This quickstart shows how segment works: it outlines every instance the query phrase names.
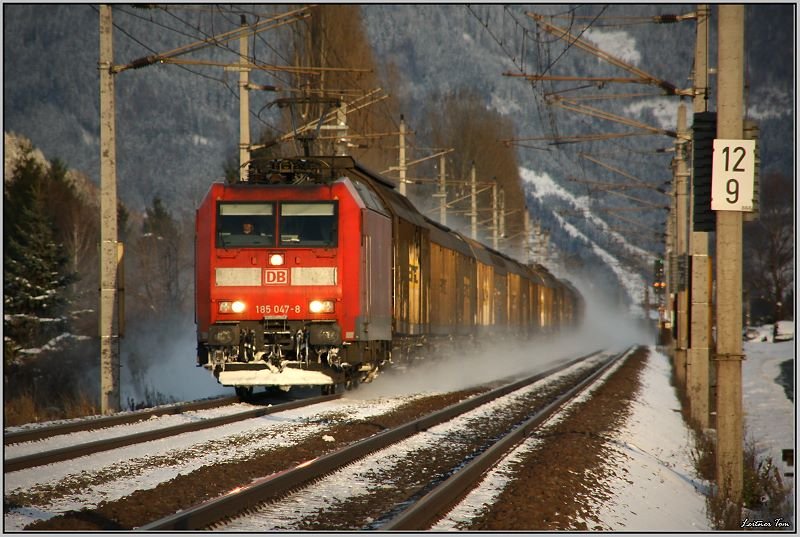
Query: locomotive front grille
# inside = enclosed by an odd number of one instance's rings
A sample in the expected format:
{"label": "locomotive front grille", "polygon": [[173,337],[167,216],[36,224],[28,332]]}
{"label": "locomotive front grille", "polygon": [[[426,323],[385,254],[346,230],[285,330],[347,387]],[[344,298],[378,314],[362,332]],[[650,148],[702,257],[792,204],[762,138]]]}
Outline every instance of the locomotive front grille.
{"label": "locomotive front grille", "polygon": [[265,332],[276,333],[291,333],[292,329],[289,321],[282,319],[268,319],[263,322]]}
{"label": "locomotive front grille", "polygon": [[298,329],[302,328],[302,322],[291,322],[284,320],[265,320],[263,323],[263,331],[265,336],[278,337],[291,337]]}
{"label": "locomotive front grille", "polygon": [[302,322],[292,322],[285,320],[276,320],[272,319],[263,321],[263,340],[265,345],[280,345],[286,352],[294,347],[293,334],[302,327]]}

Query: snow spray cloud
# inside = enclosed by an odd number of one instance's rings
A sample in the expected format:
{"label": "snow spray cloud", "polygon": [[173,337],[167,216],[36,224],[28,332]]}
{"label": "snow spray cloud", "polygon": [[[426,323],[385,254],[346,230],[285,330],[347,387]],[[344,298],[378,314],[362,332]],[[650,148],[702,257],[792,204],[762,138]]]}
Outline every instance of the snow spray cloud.
{"label": "snow spray cloud", "polygon": [[486,341],[481,344],[427,359],[423,358],[405,370],[395,369],[381,375],[370,384],[363,385],[348,397],[357,398],[390,397],[426,393],[435,393],[461,390],[504,378],[527,375],[547,370],[561,361],[579,356],[579,354],[568,355],[567,345],[573,340],[560,336],[548,340],[514,341]]}
{"label": "snow spray cloud", "polygon": [[591,291],[591,286],[573,282],[583,295],[586,301],[585,319],[581,327],[574,331],[521,341],[481,341],[475,346],[429,360],[424,359],[404,370],[391,370],[381,375],[372,383],[363,385],[354,392],[346,395],[351,398],[364,399],[452,391],[473,387],[492,381],[529,375],[545,371],[557,365],[597,350],[621,351],[633,344],[650,344],[653,339],[626,312],[619,311],[600,295]]}
{"label": "snow spray cloud", "polygon": [[232,395],[232,389],[221,386],[206,369],[196,367],[196,348],[195,327],[190,317],[184,314],[171,314],[160,318],[143,320],[131,328],[121,344],[121,399],[123,408],[127,408],[132,400],[133,404],[148,403],[158,404],[199,399],[220,395]]}
{"label": "snow spray cloud", "polygon": [[571,281],[583,296],[586,304],[585,318],[578,336],[587,342],[611,350],[621,350],[633,344],[652,345],[655,341],[655,334],[648,331],[644,324],[644,319],[631,313],[626,306],[614,304],[608,293],[602,293],[590,282],[579,279],[574,279],[570,276]]}

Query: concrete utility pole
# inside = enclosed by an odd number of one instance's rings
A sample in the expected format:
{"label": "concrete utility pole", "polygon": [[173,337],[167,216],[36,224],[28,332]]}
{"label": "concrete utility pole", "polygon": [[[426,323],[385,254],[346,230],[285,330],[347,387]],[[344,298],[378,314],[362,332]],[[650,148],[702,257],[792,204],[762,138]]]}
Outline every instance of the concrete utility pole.
{"label": "concrete utility pole", "polygon": [[678,336],[675,342],[675,358],[676,380],[679,386],[686,387],[686,372],[688,339],[688,298],[686,286],[686,259],[688,247],[688,211],[687,186],[689,174],[686,159],[686,144],[688,137],[685,105],[681,103],[678,109],[677,139],[675,143],[676,157],[675,173],[676,187],[676,228],[675,245],[677,260],[677,272],[675,280],[677,284],[677,332]]}
{"label": "concrete utility pole", "polygon": [[506,236],[505,225],[506,221],[505,200],[504,190],[501,186],[499,194],[499,211],[500,217],[499,221],[500,227],[500,239],[504,239]]}
{"label": "concrete utility pole", "polygon": [[525,205],[524,212],[524,227],[525,239],[523,243],[523,254],[520,259],[526,264],[530,263],[532,248],[532,229],[530,215],[528,208]]}
{"label": "concrete utility pole", "polygon": [[[112,11],[110,5],[99,5],[99,55],[98,68],[100,72],[100,209],[101,213],[100,232],[100,281],[99,320],[101,389],[100,394],[101,413],[108,414],[120,410],[120,363],[119,340],[123,334],[124,328],[123,243],[118,241],[117,210],[115,119],[115,88],[114,75],[129,69],[134,69],[158,63],[169,63],[176,56],[208,46],[212,43],[219,44],[235,39],[235,34],[241,30],[232,31],[161,54],[154,54],[125,65],[113,65]],[[248,74],[249,68],[241,68],[247,64],[247,41],[243,36],[240,40],[241,49],[240,68],[240,127],[244,133],[240,145],[240,162],[245,163],[249,158]],[[308,7],[263,21],[254,26],[254,31],[261,31],[306,18]],[[243,165],[239,171],[247,177],[246,169]],[[246,26],[243,16],[241,26]],[[279,20],[285,17],[292,17],[283,21]]]}
{"label": "concrete utility pole", "polygon": [[112,72],[113,63],[112,14],[110,5],[101,5],[99,9],[99,22],[100,44],[98,68],[100,72],[100,130],[101,144],[100,166],[101,180],[100,203],[101,207],[100,256],[100,296],[99,311],[100,361],[101,391],[100,395],[101,413],[109,414],[120,410],[120,397],[119,378],[120,370],[119,327],[120,316],[118,299],[119,275],[121,256],[121,245],[118,241],[115,136],[115,93],[114,76]]}
{"label": "concrete utility pole", "polygon": [[[742,364],[742,348],[742,213],[738,211],[724,210],[716,212],[717,338],[717,482],[723,495],[736,505],[735,514],[740,512],[743,484]],[[744,48],[744,6],[720,4],[719,10],[718,47],[719,62],[718,66],[717,139],[741,140],[743,132],[743,70]]]}
{"label": "concrete utility pole", "polygon": [[401,195],[406,196],[406,150],[405,146],[406,126],[403,115],[401,115],[400,122],[399,147],[399,164],[398,168],[399,174],[399,191]]}
{"label": "concrete utility pole", "polygon": [[337,132],[337,138],[335,142],[335,147],[336,149],[335,154],[339,156],[347,156],[348,138],[347,113],[347,105],[343,101],[337,109],[337,118],[336,122]]}
{"label": "concrete utility pole", "polygon": [[498,203],[498,194],[497,189],[498,187],[496,178],[492,185],[492,229],[493,247],[496,251],[499,245],[498,232],[499,232]]}
{"label": "concrete utility pole", "polygon": [[534,226],[534,241],[533,262],[541,264],[545,264],[546,262],[548,246],[547,242],[548,240],[548,233],[541,227],[541,223],[537,220]]}
{"label": "concrete utility pole", "polygon": [[[248,53],[248,36],[246,32],[242,32],[239,41],[239,86],[240,108],[240,142],[239,144],[240,180],[244,182],[248,181],[248,171],[250,156],[250,135],[249,112],[249,93],[248,86],[249,82]],[[245,15],[241,15],[241,26],[246,28],[247,24]]]}
{"label": "concrete utility pole", "polygon": [[[690,343],[687,355],[687,388],[691,417],[702,430],[709,426],[709,383],[711,327],[711,309],[710,300],[712,285],[712,268],[708,246],[709,240],[707,232],[692,232],[690,237],[691,265]],[[708,48],[710,9],[708,5],[697,5],[697,27],[693,82],[694,89],[693,112],[698,113],[707,111],[708,87]]]}
{"label": "concrete utility pole", "polygon": [[444,154],[440,155],[439,176],[439,190],[438,194],[440,197],[440,203],[439,208],[440,216],[439,220],[442,225],[446,225],[447,220],[446,213],[447,200],[446,199],[447,195],[446,190],[446,159]]}
{"label": "concrete utility pole", "polygon": [[471,237],[477,241],[477,194],[476,169],[474,160],[471,167],[471,174],[470,178],[471,192],[470,196],[471,202]]}
{"label": "concrete utility pole", "polygon": [[[669,217],[667,219],[665,239],[665,267],[666,285],[664,293],[666,303],[665,308],[666,316],[669,321],[671,344],[674,344],[676,326],[675,303],[673,296],[675,292],[674,278],[674,268],[673,259],[675,254],[674,241],[676,222],[675,214],[676,210],[676,197],[674,194],[671,198]],[[673,195],[675,191],[675,187],[673,185]]]}

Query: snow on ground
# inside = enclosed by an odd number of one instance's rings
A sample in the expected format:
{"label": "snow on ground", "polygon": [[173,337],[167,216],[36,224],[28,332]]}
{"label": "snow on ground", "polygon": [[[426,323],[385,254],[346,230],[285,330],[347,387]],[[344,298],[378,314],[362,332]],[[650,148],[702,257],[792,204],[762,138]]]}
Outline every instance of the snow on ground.
{"label": "snow on ground", "polygon": [[[643,378],[646,387],[634,405],[634,413],[618,437],[629,460],[618,461],[628,469],[630,484],[623,481],[615,483],[616,490],[611,501],[602,507],[600,517],[612,531],[707,531],[712,529],[706,519],[703,492],[707,485],[696,477],[689,454],[690,436],[680,417],[679,404],[670,383],[670,365],[667,357],[651,348],[651,356]],[[782,461],[782,449],[795,449],[796,421],[794,406],[777,380],[780,373],[779,364],[795,357],[795,340],[772,343],[772,324],[759,329],[760,336],[744,343],[745,358],[742,369],[743,403],[745,418],[745,440],[751,439],[756,442],[759,458],[770,456],[781,470],[781,476],[795,471]],[[788,336],[793,335],[793,323],[783,321],[779,332]],[[794,513],[794,477],[785,477],[785,483],[792,488],[792,504]]]}
{"label": "snow on ground", "polygon": [[[646,387],[634,405],[634,413],[618,437],[628,459],[617,461],[628,470],[630,483],[623,481],[615,482],[611,501],[601,507],[600,517],[612,531],[707,531],[711,529],[705,515],[705,500],[703,494],[708,485],[696,477],[690,456],[690,434],[684,425],[679,412],[679,403],[670,384],[670,365],[667,357],[651,348],[651,356],[643,378]],[[759,329],[761,336],[744,343],[745,358],[742,369],[743,399],[746,438],[756,441],[759,458],[770,457],[778,464],[782,476],[795,470],[782,462],[782,449],[795,449],[796,421],[794,406],[777,380],[780,373],[779,364],[796,356],[794,340],[772,343],[772,324]],[[793,336],[793,323],[781,322],[780,333]],[[785,477],[785,483],[792,488],[792,504],[794,513],[794,477]]]}
{"label": "snow on ground", "polygon": [[[4,494],[43,488],[61,483],[87,482],[96,484],[82,486],[79,491],[53,500],[49,505],[42,505],[35,508],[12,509],[4,514],[4,530],[9,531],[20,531],[28,524],[38,519],[46,519],[65,511],[94,507],[102,501],[113,501],[131,494],[136,490],[153,488],[181,474],[190,472],[203,466],[223,462],[231,457],[229,442],[224,439],[235,435],[243,440],[238,449],[254,451],[301,442],[310,435],[319,434],[325,427],[319,424],[331,419],[364,419],[389,412],[412,397],[363,401],[341,399],[320,403],[307,408],[294,409],[230,424],[217,428],[204,430],[137,444],[123,449],[97,453],[80,458],[4,474]],[[154,467],[146,462],[154,457],[161,457],[162,465]],[[109,480],[102,478],[108,473],[126,476]],[[85,433],[75,433],[67,436],[72,437]],[[107,433],[95,431],[98,436]],[[160,420],[149,420],[154,424]]]}
{"label": "snow on ground", "polygon": [[[695,477],[690,458],[689,434],[680,417],[679,405],[670,382],[670,366],[668,358],[653,348],[642,380],[645,385],[633,407],[632,417],[618,435],[619,458],[612,462],[627,469],[616,474],[627,475],[628,480],[608,483],[615,490],[611,501],[596,506],[602,521],[612,531],[707,531],[711,529],[705,515],[703,491],[706,485]],[[744,343],[746,357],[742,369],[746,436],[755,442],[760,457],[770,456],[784,474],[795,470],[782,462],[782,449],[795,449],[795,407],[776,380],[779,374],[779,364],[795,357],[795,341],[773,343],[771,325],[763,328],[755,339]],[[80,468],[74,468],[75,461],[48,465],[46,476],[41,475],[42,468],[5,474],[5,492],[27,488],[35,483],[46,483],[70,475],[98,474],[103,467],[121,463],[99,454],[79,460]],[[191,468],[163,467],[128,480],[86,490],[79,498],[64,498],[58,508],[80,508],[129,494],[138,488],[153,486]],[[151,454],[154,448],[167,453],[207,439],[182,436],[133,447],[126,456],[134,459]],[[352,406],[348,412],[368,414],[389,409],[370,401],[351,400],[324,404],[317,412],[343,411],[342,406]],[[19,531],[27,522],[48,514],[29,512],[23,513],[12,510],[4,515],[4,530]],[[288,413],[279,418],[276,414],[253,421],[258,427],[277,426],[276,432],[301,416]],[[782,323],[781,333],[793,334],[793,324]],[[786,477],[787,483],[794,489],[793,477]],[[502,488],[502,478],[492,486]],[[214,463],[206,458],[201,464]],[[381,403],[392,407],[389,400]],[[238,424],[233,427],[254,426]]]}
{"label": "snow on ground", "polygon": [[[679,401],[670,382],[671,366],[667,356],[652,348],[642,381],[644,386],[634,404],[632,416],[617,436],[619,457],[609,462],[627,470],[613,473],[625,477],[609,483],[612,492],[611,499],[593,506],[608,531],[658,532],[688,532],[709,531],[713,530],[705,512],[705,494],[709,485],[696,476],[691,457],[692,435],[682,420]],[[776,379],[780,373],[779,364],[795,357],[794,341],[772,343],[772,325],[762,328],[765,341],[744,342],[747,359],[743,362],[743,399],[747,437],[755,440],[761,457],[771,456],[783,474],[795,471],[781,461],[782,449],[794,448],[796,418],[793,405]],[[488,474],[481,491],[474,491],[437,526],[435,530],[452,530],[465,523],[502,492],[509,462],[514,460],[527,450],[537,449],[538,441],[530,440],[518,448],[506,462],[500,464]],[[793,335],[793,325],[783,322],[780,333]],[[785,482],[794,489],[793,478],[787,477]]]}
{"label": "snow on ground", "polygon": [[[794,477],[787,477],[786,473],[795,473],[795,468],[783,461],[783,450],[790,449],[796,453],[796,426],[797,418],[794,404],[787,396],[783,388],[777,381],[780,374],[780,364],[788,360],[793,360],[796,355],[796,344],[794,340],[773,342],[772,325],[768,325],[758,329],[758,334],[753,340],[744,342],[745,359],[742,366],[745,440],[754,442],[758,459],[764,460],[769,457],[778,468],[786,484],[791,487],[792,505],[796,499]],[[794,329],[793,323],[782,321],[779,326],[780,335],[793,337]],[[792,379],[796,389],[797,367],[794,363]]]}
{"label": "snow on ground", "polygon": [[[701,492],[703,485],[692,478],[693,472],[690,456],[690,433],[682,421],[679,403],[670,382],[670,365],[667,357],[652,348],[643,379],[643,388],[633,407],[633,412],[625,427],[616,435],[617,457],[608,461],[609,465],[628,469],[610,473],[624,478],[614,478],[609,484],[612,499],[585,506],[588,511],[595,511],[605,530],[618,531],[701,531],[711,529],[704,512],[705,499]],[[502,492],[511,465],[539,447],[542,441],[530,437],[487,475],[480,489],[473,491],[441,521],[433,529],[439,531],[456,529],[463,527]],[[583,520],[589,528],[598,525],[592,520]],[[567,408],[585,399],[587,394],[570,403]]]}
{"label": "snow on ground", "polygon": [[440,443],[455,431],[465,430],[473,420],[489,419],[494,413],[517,400],[571,374],[597,365],[608,356],[601,355],[575,365],[481,406],[444,423],[434,426],[352,464],[317,482],[314,487],[297,492],[282,502],[274,503],[250,515],[239,518],[223,526],[216,527],[217,531],[271,531],[291,529],[293,521],[335,508],[348,498],[366,494],[378,486],[374,481],[376,467],[388,472],[412,452],[424,449],[435,443]]}
{"label": "snow on ground", "polygon": [[616,459],[611,463],[628,470],[623,479],[618,478],[610,483],[610,500],[596,505],[598,517],[609,530],[617,531],[707,531],[712,529],[705,514],[705,498],[706,484],[696,477],[690,453],[693,446],[692,434],[683,421],[680,411],[680,404],[670,383],[671,365],[667,356],[651,348],[648,363],[643,373],[641,390],[638,399],[633,403],[632,414],[616,438],[617,444]]}
{"label": "snow on ground", "polygon": [[[502,492],[507,482],[507,478],[513,477],[513,466],[526,458],[528,454],[538,449],[543,442],[537,437],[528,437],[515,448],[494,467],[485,476],[479,487],[474,489],[444,517],[434,525],[431,529],[435,531],[453,531],[469,527],[470,521],[480,515],[485,508],[495,502]],[[543,423],[542,429],[545,433],[552,425],[561,421],[572,408],[588,400],[597,388],[597,383],[564,405],[560,411]],[[605,379],[611,375],[622,365],[623,361],[618,361],[601,375],[600,380]]]}
{"label": "snow on ground", "polygon": [[[160,416],[154,416],[148,419],[133,423],[59,435],[50,438],[5,446],[4,451],[4,460],[52,450],[60,449],[94,441],[105,440],[149,431],[159,428],[165,428],[203,420],[212,419],[253,410],[254,406],[244,403],[240,403],[202,410],[185,412]],[[7,431],[20,430],[20,428],[8,428]]]}

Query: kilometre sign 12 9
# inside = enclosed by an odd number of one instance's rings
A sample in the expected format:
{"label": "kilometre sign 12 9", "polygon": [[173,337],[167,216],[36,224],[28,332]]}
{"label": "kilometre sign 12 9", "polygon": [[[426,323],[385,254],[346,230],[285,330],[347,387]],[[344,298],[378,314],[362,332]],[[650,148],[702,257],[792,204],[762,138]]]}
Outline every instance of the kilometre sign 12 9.
{"label": "kilometre sign 12 9", "polygon": [[755,140],[741,140],[715,139],[713,147],[712,178],[712,192],[711,209],[717,211],[721,210],[730,211],[741,211],[748,212],[753,211],[754,181],[755,175]]}

